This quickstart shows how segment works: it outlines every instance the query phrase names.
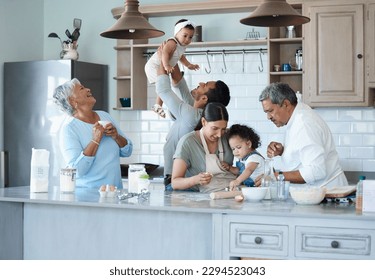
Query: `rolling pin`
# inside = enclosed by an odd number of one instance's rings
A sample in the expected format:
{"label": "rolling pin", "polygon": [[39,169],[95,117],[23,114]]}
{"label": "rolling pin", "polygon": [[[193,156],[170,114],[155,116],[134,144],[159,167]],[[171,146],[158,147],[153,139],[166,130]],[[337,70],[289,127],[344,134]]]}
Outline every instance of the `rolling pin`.
{"label": "rolling pin", "polygon": [[210,193],[210,198],[214,200],[216,199],[220,199],[233,198],[238,195],[240,195],[243,193],[240,191],[218,191],[220,192],[216,192]]}

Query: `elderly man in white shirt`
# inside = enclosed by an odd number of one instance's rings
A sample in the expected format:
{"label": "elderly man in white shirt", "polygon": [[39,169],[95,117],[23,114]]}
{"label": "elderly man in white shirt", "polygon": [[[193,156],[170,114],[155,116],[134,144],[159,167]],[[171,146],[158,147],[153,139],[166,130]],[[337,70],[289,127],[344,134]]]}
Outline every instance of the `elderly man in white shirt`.
{"label": "elderly man in white shirt", "polygon": [[259,98],[268,119],[272,121],[277,127],[286,126],[286,130],[284,144],[276,142],[272,142],[268,145],[267,152],[267,156],[271,158],[280,155],[283,163],[283,173],[286,180],[296,184],[302,184],[306,183],[315,185],[319,185],[335,177],[327,186],[340,186],[349,185],[339,162],[339,158],[332,135],[329,128],[323,119],[313,110],[307,105],[298,101],[295,93],[287,84],[279,83],[273,83],[266,87],[262,92]]}

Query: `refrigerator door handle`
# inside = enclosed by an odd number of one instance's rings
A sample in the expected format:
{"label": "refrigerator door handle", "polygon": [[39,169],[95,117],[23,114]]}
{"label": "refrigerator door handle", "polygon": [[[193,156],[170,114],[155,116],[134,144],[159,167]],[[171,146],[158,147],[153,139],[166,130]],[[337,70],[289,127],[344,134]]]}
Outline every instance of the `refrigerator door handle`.
{"label": "refrigerator door handle", "polygon": [[0,188],[8,187],[9,185],[9,174],[8,169],[9,165],[8,158],[8,152],[6,151],[1,151],[0,154]]}

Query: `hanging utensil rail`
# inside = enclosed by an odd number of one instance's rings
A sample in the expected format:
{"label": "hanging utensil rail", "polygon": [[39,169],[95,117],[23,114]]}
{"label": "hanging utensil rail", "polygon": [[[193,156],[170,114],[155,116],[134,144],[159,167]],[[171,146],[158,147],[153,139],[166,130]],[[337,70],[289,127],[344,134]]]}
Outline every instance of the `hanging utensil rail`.
{"label": "hanging utensil rail", "polygon": [[[227,49],[219,50],[203,50],[191,51],[187,51],[183,54],[188,55],[205,55],[209,54],[214,55],[221,55],[224,53],[225,55],[229,54],[233,54],[252,53],[256,53],[263,52],[261,53],[267,52],[267,49],[263,48],[257,48],[255,49],[235,49],[225,50]],[[154,54],[156,52],[144,52],[143,55],[146,56],[150,56]]]}

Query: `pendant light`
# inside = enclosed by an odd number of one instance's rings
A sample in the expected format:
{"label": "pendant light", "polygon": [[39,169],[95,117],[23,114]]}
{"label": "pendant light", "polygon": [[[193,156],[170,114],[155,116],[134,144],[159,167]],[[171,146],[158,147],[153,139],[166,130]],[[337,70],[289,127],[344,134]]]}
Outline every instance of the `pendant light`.
{"label": "pendant light", "polygon": [[121,16],[114,25],[105,31],[100,34],[103,37],[117,39],[145,39],[163,36],[165,33],[162,31],[157,29],[151,25],[148,21],[139,11],[139,1],[135,0],[125,0],[125,9]]}
{"label": "pendant light", "polygon": [[258,7],[247,17],[240,20],[242,24],[254,26],[273,27],[300,25],[309,22],[310,18],[301,15],[291,6],[284,0],[263,0],[259,7]]}

